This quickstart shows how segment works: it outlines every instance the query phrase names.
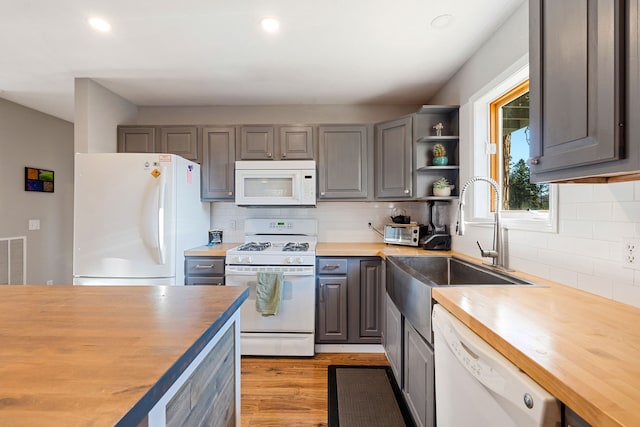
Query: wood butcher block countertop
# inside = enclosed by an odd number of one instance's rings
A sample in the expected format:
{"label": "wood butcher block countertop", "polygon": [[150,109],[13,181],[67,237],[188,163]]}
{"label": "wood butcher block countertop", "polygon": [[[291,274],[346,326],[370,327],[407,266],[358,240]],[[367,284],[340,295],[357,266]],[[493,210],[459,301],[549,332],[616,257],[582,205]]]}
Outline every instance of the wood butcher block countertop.
{"label": "wood butcher block countertop", "polygon": [[316,256],[376,256],[384,258],[393,255],[400,255],[409,256],[420,255],[424,256],[429,255],[439,255],[443,256],[452,254],[450,251],[428,251],[419,247],[415,247],[399,245],[390,245],[379,242],[366,243],[352,242],[341,243],[325,242],[319,242],[316,247]]}
{"label": "wood butcher block countertop", "polygon": [[151,408],[247,297],[245,289],[237,287],[194,286],[190,287],[100,286],[0,286],[0,426],[112,426],[119,422],[125,425],[137,424]]}
{"label": "wood butcher block countertop", "polygon": [[640,426],[640,309],[571,288],[547,283],[545,287],[464,287],[434,288],[432,296],[459,319],[542,386],[594,426]]}

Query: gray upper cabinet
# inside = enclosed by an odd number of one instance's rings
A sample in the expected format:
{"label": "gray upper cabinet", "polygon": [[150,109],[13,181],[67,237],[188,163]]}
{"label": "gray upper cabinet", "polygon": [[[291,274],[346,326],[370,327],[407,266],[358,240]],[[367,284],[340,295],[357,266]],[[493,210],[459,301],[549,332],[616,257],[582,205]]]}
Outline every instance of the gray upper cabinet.
{"label": "gray upper cabinet", "polygon": [[201,171],[202,173],[201,178],[202,182],[201,193],[202,200],[234,200],[235,166],[236,140],[236,129],[233,127],[204,127],[201,131],[201,136],[203,151],[203,161]]}
{"label": "gray upper cabinet", "polygon": [[314,131],[313,126],[303,125],[262,126],[254,125],[245,125],[240,128],[241,137],[238,156],[242,160],[313,160],[315,156]]}
{"label": "gray upper cabinet", "polygon": [[412,117],[409,116],[395,120],[376,124],[375,129],[375,198],[391,198],[396,199],[409,198],[413,197],[412,172]]}
{"label": "gray upper cabinet", "polygon": [[198,140],[198,128],[195,126],[134,126],[124,125],[118,127],[118,152],[137,153],[167,153],[179,155],[189,160],[196,162],[200,162],[200,156]]}
{"label": "gray upper cabinet", "polygon": [[163,152],[179,155],[189,160],[196,162],[199,160],[198,149],[198,137],[197,128],[194,126],[173,126],[169,127],[162,127],[159,129],[160,145],[160,151]]}
{"label": "gray upper cabinet", "polygon": [[241,160],[271,160],[275,158],[274,133],[274,126],[242,126],[240,129],[241,136],[240,145],[240,151],[239,155]]}
{"label": "gray upper cabinet", "polygon": [[328,125],[319,127],[318,189],[318,199],[371,199],[370,185],[369,181],[372,176],[372,152],[369,139],[369,125]]}
{"label": "gray upper cabinet", "polygon": [[283,160],[311,160],[315,159],[314,128],[311,126],[302,125],[300,126],[279,126],[280,148],[280,158]]}
{"label": "gray upper cabinet", "polygon": [[[625,37],[629,38],[629,32],[625,33],[625,1],[573,0],[530,0],[530,126],[531,130],[530,163],[532,182],[558,181],[589,177],[606,174],[611,175],[639,168],[637,148],[631,149],[632,144],[628,144],[625,151]],[[633,53],[637,47],[637,38],[630,41],[627,51]]]}
{"label": "gray upper cabinet", "polygon": [[118,126],[118,148],[117,146],[118,152],[141,153],[151,153],[155,152],[156,127]]}

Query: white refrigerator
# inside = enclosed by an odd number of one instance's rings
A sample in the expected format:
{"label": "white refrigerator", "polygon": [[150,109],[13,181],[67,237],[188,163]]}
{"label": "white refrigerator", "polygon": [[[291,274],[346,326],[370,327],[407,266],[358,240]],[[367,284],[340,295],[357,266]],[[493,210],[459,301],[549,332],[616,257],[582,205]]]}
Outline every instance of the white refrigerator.
{"label": "white refrigerator", "polygon": [[75,158],[73,284],[78,285],[184,285],[184,249],[206,244],[210,221],[210,205],[200,201],[200,166],[179,156],[169,154],[147,153],[76,153]]}

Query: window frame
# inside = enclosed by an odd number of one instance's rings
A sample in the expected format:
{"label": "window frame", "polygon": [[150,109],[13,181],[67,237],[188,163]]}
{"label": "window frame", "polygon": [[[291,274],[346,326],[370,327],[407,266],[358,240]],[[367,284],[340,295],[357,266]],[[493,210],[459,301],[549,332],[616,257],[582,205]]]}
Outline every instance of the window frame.
{"label": "window frame", "polygon": [[[471,122],[470,135],[472,147],[471,172],[470,176],[494,176],[492,167],[498,167],[497,155],[493,155],[497,150],[497,146],[491,143],[498,139],[490,133],[491,104],[512,89],[521,85],[529,79],[529,71],[528,56],[524,56],[470,98],[471,112]],[[547,214],[531,211],[501,211],[502,224],[505,228],[558,233],[558,191],[557,184],[549,184],[549,210]],[[495,204],[495,196],[488,186],[475,186],[473,193],[472,206],[473,218],[469,226],[491,226],[493,219],[493,208]]]}

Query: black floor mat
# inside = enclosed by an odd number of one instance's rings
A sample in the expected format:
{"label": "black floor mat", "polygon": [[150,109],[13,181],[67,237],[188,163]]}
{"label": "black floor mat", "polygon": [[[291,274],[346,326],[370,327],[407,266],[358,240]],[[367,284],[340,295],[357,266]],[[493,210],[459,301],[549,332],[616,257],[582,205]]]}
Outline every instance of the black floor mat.
{"label": "black floor mat", "polygon": [[394,378],[390,366],[369,366],[329,365],[328,370],[328,427],[402,427],[406,426],[413,427],[415,424]]}

